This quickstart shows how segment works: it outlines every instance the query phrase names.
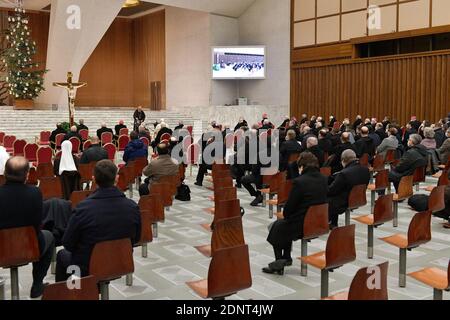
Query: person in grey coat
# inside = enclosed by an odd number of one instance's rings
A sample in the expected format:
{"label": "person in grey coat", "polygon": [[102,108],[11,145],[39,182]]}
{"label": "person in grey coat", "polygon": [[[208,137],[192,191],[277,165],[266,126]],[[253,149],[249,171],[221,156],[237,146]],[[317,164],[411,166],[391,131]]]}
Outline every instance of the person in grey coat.
{"label": "person in grey coat", "polygon": [[385,157],[388,151],[391,150],[396,150],[398,147],[398,140],[396,136],[397,136],[397,129],[393,127],[388,130],[388,137],[383,140],[376,150],[377,154],[382,155]]}

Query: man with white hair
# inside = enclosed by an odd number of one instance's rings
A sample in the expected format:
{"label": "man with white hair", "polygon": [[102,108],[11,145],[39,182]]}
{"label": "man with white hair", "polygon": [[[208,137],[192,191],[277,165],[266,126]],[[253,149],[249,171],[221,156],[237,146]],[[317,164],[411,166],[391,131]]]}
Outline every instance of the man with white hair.
{"label": "man with white hair", "polygon": [[317,137],[309,137],[306,144],[307,146],[307,150],[305,151],[312,153],[317,158],[319,162],[319,166],[322,167],[324,163],[325,159],[324,158],[324,152],[320,148],[318,145],[318,141]]}
{"label": "man with white hair", "polygon": [[370,176],[369,169],[360,165],[357,157],[355,151],[348,149],[342,153],[341,159],[342,165],[344,169],[337,174],[334,179],[329,188],[328,194],[329,204],[329,212],[330,228],[332,229],[338,226],[338,221],[339,215],[343,214],[348,209],[348,199],[353,187],[360,185],[369,185]]}
{"label": "man with white hair", "polygon": [[102,122],[101,127],[101,128],[97,130],[97,135],[100,140],[101,140],[101,138],[102,134],[106,132],[111,132],[109,133],[113,134],[113,130],[110,128],[108,128],[105,122]]}
{"label": "man with white hair", "polygon": [[81,144],[82,140],[82,138],[78,132],[78,130],[76,126],[72,126],[70,129],[70,130],[65,136],[63,140],[64,141],[68,140],[73,137],[75,137],[79,139]]}
{"label": "man with white hair", "polygon": [[161,143],[161,139],[162,135],[166,134],[166,133],[170,135],[171,136],[173,135],[173,131],[169,128],[165,122],[161,122],[159,131],[156,133],[155,131],[156,136],[153,142],[152,143],[152,147],[155,149],[157,145],[158,145]]}
{"label": "man with white hair", "polygon": [[84,124],[84,120],[83,119],[79,119],[79,124],[77,128],[78,131],[83,130],[89,130],[87,126]]}
{"label": "man with white hair", "polygon": [[174,128],[174,132],[175,131],[183,129],[184,125],[183,121],[181,119],[178,123],[178,125]]}
{"label": "man with white hair", "polygon": [[446,132],[446,138],[447,138],[442,145],[440,149],[436,150],[439,152],[441,163],[445,165],[448,162],[450,154],[450,127]]}

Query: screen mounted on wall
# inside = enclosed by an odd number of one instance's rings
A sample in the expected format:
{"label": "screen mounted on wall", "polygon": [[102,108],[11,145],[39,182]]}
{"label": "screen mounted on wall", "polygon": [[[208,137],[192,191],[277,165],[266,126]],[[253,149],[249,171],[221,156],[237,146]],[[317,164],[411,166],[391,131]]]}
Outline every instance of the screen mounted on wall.
{"label": "screen mounted on wall", "polygon": [[212,75],[213,79],[265,79],[266,75],[266,51],[264,46],[254,46],[250,47],[217,47],[213,48]]}

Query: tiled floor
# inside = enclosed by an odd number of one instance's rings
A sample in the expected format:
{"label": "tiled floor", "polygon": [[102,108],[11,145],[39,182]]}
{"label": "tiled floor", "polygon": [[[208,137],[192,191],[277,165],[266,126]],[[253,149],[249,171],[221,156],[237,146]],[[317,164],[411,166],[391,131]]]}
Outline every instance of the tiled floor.
{"label": "tiled floor", "polygon": [[[199,298],[185,285],[186,281],[198,280],[207,276],[209,261],[192,247],[209,243],[211,234],[202,228],[199,224],[210,222],[213,218],[201,209],[213,205],[207,197],[211,195],[211,191],[194,186],[192,177],[187,178],[192,191],[192,200],[189,204],[176,201],[170,211],[166,213],[166,223],[159,225],[159,238],[149,245],[149,258],[142,258],[140,249],[135,249],[135,263],[134,286],[127,287],[123,278],[112,283],[110,293],[111,299],[182,299],[190,300]],[[300,277],[300,263],[295,259],[294,265],[286,270],[284,276],[263,274],[260,270],[274,259],[271,247],[266,241],[267,227],[271,221],[268,217],[268,208],[253,208],[248,205],[252,200],[244,190],[239,190],[238,196],[246,212],[244,218],[245,240],[249,244],[253,283],[252,288],[239,293],[230,299],[259,299],[268,300],[275,299],[298,300],[318,299],[320,295],[320,272],[309,267],[308,277]],[[381,242],[378,238],[401,232],[406,232],[413,213],[404,202],[400,207],[399,228],[393,229],[391,222],[375,230],[375,260],[368,260],[366,256],[367,230],[365,226],[356,224],[357,260],[330,274],[330,294],[348,289],[352,279],[359,268],[387,261],[390,262],[388,283],[390,300],[432,299],[432,290],[409,278],[407,280],[407,288],[398,288],[398,250]],[[408,273],[427,266],[447,267],[450,256],[450,231],[442,229],[442,220],[432,218],[433,241],[408,253],[407,268]],[[31,266],[20,268],[20,286],[22,298],[27,299],[31,283]],[[309,254],[325,249],[327,236],[310,242]],[[6,295],[9,299],[9,275],[7,270],[0,270],[0,275],[7,278]],[[300,243],[295,243],[293,257],[300,256]],[[356,211],[355,214],[369,213],[370,207]],[[46,280],[53,283],[54,277],[50,274]],[[449,293],[444,293],[444,299],[450,298]],[[435,180],[430,178],[428,183],[436,184]]]}

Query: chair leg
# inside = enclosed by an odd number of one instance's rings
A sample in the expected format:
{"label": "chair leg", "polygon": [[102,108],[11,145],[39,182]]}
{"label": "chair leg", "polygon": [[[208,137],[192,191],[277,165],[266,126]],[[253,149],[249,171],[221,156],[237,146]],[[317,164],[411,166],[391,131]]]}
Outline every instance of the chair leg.
{"label": "chair leg", "polygon": [[146,242],[144,245],[143,243],[141,248],[142,252],[142,258],[147,258],[148,256],[148,247]]}
{"label": "chair leg", "polygon": [[416,185],[416,192],[419,192],[420,190],[420,185],[418,182]]}
{"label": "chair leg", "polygon": [[399,202],[395,201],[393,203],[394,218],[393,219],[393,227],[398,227],[398,203]]}
{"label": "chair leg", "polygon": [[127,274],[126,277],[126,286],[133,286],[133,274]]}
{"label": "chair leg", "polygon": [[133,184],[131,183],[130,182],[128,186],[129,192],[129,198],[132,199],[133,197]]}
{"label": "chair leg", "polygon": [[262,207],[265,208],[267,207],[267,202],[266,204],[267,199],[267,195],[266,193],[262,193],[263,198],[263,202]]}
{"label": "chair leg", "polygon": [[16,267],[10,269],[11,283],[11,299],[14,300],[20,300],[19,287],[19,279],[18,268]]}
{"label": "chair leg", "polygon": [[153,229],[153,236],[154,238],[158,238],[158,225],[157,223],[153,223],[152,225]]}
{"label": "chair leg", "polygon": [[[273,205],[271,204],[269,204],[269,218],[272,219],[274,215],[273,210]],[[269,200],[273,200],[273,194],[269,194]]]}
{"label": "chair leg", "polygon": [[347,209],[345,212],[345,226],[349,226],[350,224],[350,217],[351,211]]}
{"label": "chair leg", "polygon": [[367,252],[368,259],[373,259],[374,249],[374,226],[372,225],[368,225],[368,254]]}
{"label": "chair leg", "polygon": [[375,199],[376,193],[375,191],[371,191],[371,213],[373,213],[375,203]]}
{"label": "chair leg", "polygon": [[321,271],[321,298],[325,298],[329,296],[329,271],[325,269],[324,269],[322,270]]}
{"label": "chair leg", "polygon": [[[303,257],[307,256],[308,252],[308,241],[302,239],[301,242],[301,257]],[[301,276],[306,277],[307,275],[308,268],[307,264],[302,261],[301,262]]]}
{"label": "chair leg", "polygon": [[52,255],[51,266],[51,274],[55,275],[56,273],[56,256],[57,252],[56,251],[57,249],[55,245],[54,250]]}
{"label": "chair leg", "polygon": [[435,289],[434,288],[433,300],[443,300],[443,290]]}
{"label": "chair leg", "polygon": [[399,270],[399,286],[403,288],[406,287],[406,268],[407,254],[407,250],[402,248],[401,250],[400,248]]}
{"label": "chair leg", "polygon": [[0,301],[3,300],[5,300],[5,280],[4,278],[0,278]]}
{"label": "chair leg", "polygon": [[109,300],[109,282],[100,282],[100,290],[101,300]]}

